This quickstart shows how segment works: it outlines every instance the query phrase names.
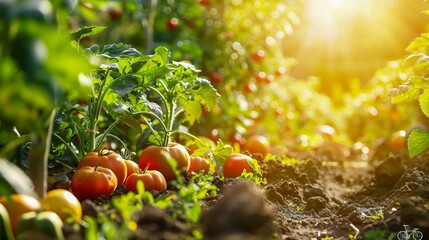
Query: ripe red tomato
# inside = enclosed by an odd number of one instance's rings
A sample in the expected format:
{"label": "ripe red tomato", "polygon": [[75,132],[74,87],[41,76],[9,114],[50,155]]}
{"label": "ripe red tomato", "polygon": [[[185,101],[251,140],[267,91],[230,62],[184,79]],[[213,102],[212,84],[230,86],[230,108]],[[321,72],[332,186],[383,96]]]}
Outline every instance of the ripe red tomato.
{"label": "ripe red tomato", "polygon": [[245,84],[244,87],[244,91],[247,93],[251,93],[256,92],[258,88],[257,87],[255,83],[253,82],[249,82]]}
{"label": "ripe red tomato", "polygon": [[210,6],[210,1],[208,0],[199,0],[199,3],[204,6]]}
{"label": "ripe red tomato", "polygon": [[223,167],[223,175],[228,178],[235,178],[241,176],[241,175],[245,168],[247,172],[253,172],[253,170],[249,164],[248,162],[253,160],[252,159],[251,157],[243,154],[235,153],[231,155],[225,160]]}
{"label": "ripe red tomato", "polygon": [[127,168],[127,179],[131,174],[136,173],[137,173],[140,168],[139,167],[137,163],[131,160],[125,160],[125,161]]}
{"label": "ripe red tomato", "polygon": [[192,173],[190,172],[198,173],[202,171],[205,173],[203,174],[207,174],[209,173],[210,165],[209,160],[201,157],[191,156],[190,159],[190,166],[188,170],[188,172]]}
{"label": "ripe red tomato", "polygon": [[184,146],[179,144],[172,144],[172,146],[162,147],[164,146],[150,146],[143,150],[139,158],[139,162],[138,164],[141,169],[145,169],[149,165],[148,170],[157,170],[162,173],[167,181],[176,179],[176,176],[173,171],[166,158],[163,154],[168,153],[177,163],[177,169],[182,172],[188,171],[190,164],[190,158],[189,154]]}
{"label": "ripe red tomato", "polygon": [[124,184],[127,174],[127,167],[124,159],[119,154],[112,151],[102,150],[98,152],[90,152],[85,156],[83,157],[78,165],[78,169],[85,166],[90,166],[94,167],[98,164],[101,164],[101,167],[108,168],[114,172],[117,178],[118,185]]}
{"label": "ripe red tomato", "polygon": [[136,193],[137,193],[137,184],[138,180],[143,182],[145,191],[153,191],[151,190],[163,191],[167,189],[167,183],[165,177],[159,171],[155,170],[146,170],[145,172],[135,173],[131,174],[127,179],[125,183],[125,187],[128,191],[132,191]]}
{"label": "ripe red tomato", "polygon": [[265,51],[263,50],[259,50],[259,51],[252,53],[251,56],[254,61],[258,62],[262,61],[265,56]]}
{"label": "ripe red tomato", "polygon": [[267,81],[267,74],[265,72],[261,71],[257,73],[256,72],[255,77],[256,81],[261,84],[264,83],[268,82]]}
{"label": "ripe red tomato", "polygon": [[116,176],[113,171],[108,168],[106,168],[99,166],[94,167],[88,166],[84,166],[78,169],[73,176],[71,180],[71,189],[73,193],[79,200],[90,199],[94,199],[100,196],[105,195],[110,195],[116,189],[118,181]]}
{"label": "ripe red tomato", "polygon": [[209,77],[211,81],[215,84],[217,84],[223,82],[224,80],[222,76],[222,75],[219,74],[215,72],[213,72],[209,74]]}
{"label": "ripe red tomato", "polygon": [[172,18],[168,20],[166,24],[168,30],[173,30],[177,29],[177,28],[179,25],[179,20],[176,18]]}
{"label": "ripe red tomato", "polygon": [[253,154],[261,154],[264,156],[266,156],[270,151],[270,144],[267,138],[263,136],[259,135],[254,135],[247,139],[244,149]]}
{"label": "ripe red tomato", "polygon": [[0,199],[0,203],[3,204],[7,211],[9,215],[10,219],[11,227],[14,232],[16,232],[16,229],[19,219],[20,216],[25,213],[28,212],[40,210],[41,206],[40,202],[35,198],[29,195],[21,194],[13,194],[8,198],[1,196]]}
{"label": "ripe red tomato", "polygon": [[109,9],[108,12],[109,18],[113,20],[116,20],[121,18],[123,13],[122,12],[121,10],[112,8],[113,9]]}
{"label": "ripe red tomato", "polygon": [[276,75],[279,76],[286,74],[287,70],[284,66],[281,66],[277,68],[275,72]]}

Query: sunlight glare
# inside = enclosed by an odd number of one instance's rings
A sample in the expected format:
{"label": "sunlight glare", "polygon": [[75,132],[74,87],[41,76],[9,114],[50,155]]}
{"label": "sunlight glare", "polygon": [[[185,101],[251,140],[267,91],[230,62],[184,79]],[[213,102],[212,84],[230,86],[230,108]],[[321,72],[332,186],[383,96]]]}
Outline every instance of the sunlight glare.
{"label": "sunlight glare", "polygon": [[307,4],[306,11],[306,16],[308,17],[310,26],[311,26],[310,30],[316,31],[320,34],[324,32],[323,36],[319,37],[331,38],[335,37],[338,29],[343,26],[356,19],[358,15],[363,14],[368,14],[372,5],[373,0],[309,0]]}

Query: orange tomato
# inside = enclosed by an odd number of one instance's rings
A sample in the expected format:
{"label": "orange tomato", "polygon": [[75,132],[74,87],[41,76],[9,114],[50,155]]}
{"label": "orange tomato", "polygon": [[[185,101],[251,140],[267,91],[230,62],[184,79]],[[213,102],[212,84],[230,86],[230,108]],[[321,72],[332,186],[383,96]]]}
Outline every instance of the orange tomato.
{"label": "orange tomato", "polygon": [[159,171],[155,170],[146,170],[146,172],[138,173],[134,173],[130,175],[127,179],[125,183],[125,187],[128,191],[132,191],[136,193],[137,193],[137,184],[138,180],[143,182],[145,191],[151,191],[153,190],[162,191],[167,189],[167,183],[165,178]]}
{"label": "orange tomato", "polygon": [[131,174],[136,173],[137,173],[139,169],[139,167],[137,163],[131,160],[125,160],[125,161],[127,168],[127,179]]}
{"label": "orange tomato", "polygon": [[71,180],[71,188],[73,193],[79,200],[88,199],[94,199],[100,196],[105,195],[110,195],[116,189],[118,181],[116,176],[112,170],[97,165],[96,167],[86,166],[82,167],[76,171]]}
{"label": "orange tomato", "polygon": [[242,172],[245,170],[248,172],[253,172],[253,170],[249,164],[248,162],[253,160],[252,159],[251,157],[243,154],[235,153],[226,158],[226,159],[223,166],[223,173],[224,177],[231,178],[235,178],[241,176]]}
{"label": "orange tomato", "polygon": [[113,171],[117,178],[117,184],[120,185],[124,183],[127,176],[127,167],[124,159],[119,154],[112,151],[106,150],[102,150],[98,152],[90,152],[82,158],[78,165],[77,170],[85,166],[90,166],[94,167],[98,164],[101,164],[101,167],[107,168]]}
{"label": "orange tomato", "polygon": [[59,216],[64,223],[67,220],[72,220],[73,223],[79,223],[82,218],[82,207],[79,200],[70,192],[66,190],[62,189],[55,189],[48,192],[44,199],[42,199],[41,204],[43,210],[55,212]]}
{"label": "orange tomato", "polygon": [[391,134],[391,135],[388,140],[388,144],[391,149],[395,151],[400,151],[406,148],[407,144],[407,134],[405,130],[400,130]]}
{"label": "orange tomato", "polygon": [[19,217],[23,214],[27,212],[36,211],[40,209],[41,207],[40,202],[35,198],[29,195],[21,194],[14,194],[9,197],[11,198],[4,197],[0,197],[0,203],[4,205],[4,206],[8,212],[10,219],[11,225],[13,232],[16,232],[16,228],[19,220]]}
{"label": "orange tomato", "polygon": [[190,166],[188,170],[188,172],[192,173],[190,172],[198,173],[202,171],[203,171],[204,174],[208,174],[209,173],[210,165],[209,160],[206,159],[201,157],[191,156],[190,159]]}
{"label": "orange tomato", "polygon": [[244,150],[246,150],[252,154],[261,154],[264,156],[266,156],[270,151],[270,144],[267,138],[263,136],[259,135],[254,135],[247,139],[246,143],[244,147]]}
{"label": "orange tomato", "polygon": [[181,172],[185,172],[189,169],[190,163],[190,156],[186,149],[183,145],[178,144],[174,144],[171,146],[166,147],[160,146],[149,146],[148,148],[144,149],[139,158],[139,162],[138,164],[141,169],[145,169],[148,165],[148,170],[156,170],[162,173],[166,180],[168,181],[176,179],[176,175],[174,174],[173,170],[169,164],[165,155],[163,154],[170,154],[171,158],[175,160],[177,164],[177,169]]}

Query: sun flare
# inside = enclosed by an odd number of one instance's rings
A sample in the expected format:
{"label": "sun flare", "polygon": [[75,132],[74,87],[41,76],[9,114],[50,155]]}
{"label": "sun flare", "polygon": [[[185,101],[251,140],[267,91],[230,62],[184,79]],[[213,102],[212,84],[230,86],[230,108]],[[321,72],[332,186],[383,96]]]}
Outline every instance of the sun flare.
{"label": "sun flare", "polygon": [[[294,70],[299,77],[305,77],[303,74],[320,76],[328,81],[335,79],[341,79],[345,82],[351,78],[356,77],[366,80],[372,76],[374,70],[383,66],[387,61],[396,59],[404,54],[407,43],[414,39],[422,26],[417,23],[417,19],[410,15],[409,11],[404,11],[404,3],[397,1],[351,0],[308,0],[303,8],[301,28],[297,34],[300,45],[293,54],[301,65]],[[419,7],[408,2],[406,7]],[[392,49],[399,50],[394,53]],[[332,84],[326,87],[331,88]]]}

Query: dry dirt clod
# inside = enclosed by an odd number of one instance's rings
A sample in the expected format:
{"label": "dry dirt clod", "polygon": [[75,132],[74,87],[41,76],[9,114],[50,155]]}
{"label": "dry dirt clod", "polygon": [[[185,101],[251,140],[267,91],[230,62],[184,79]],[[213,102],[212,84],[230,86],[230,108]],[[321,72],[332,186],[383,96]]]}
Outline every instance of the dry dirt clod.
{"label": "dry dirt clod", "polygon": [[377,183],[379,186],[388,187],[394,186],[401,177],[405,172],[406,169],[404,165],[403,165],[400,157],[390,157],[386,159],[375,168],[375,176]]}
{"label": "dry dirt clod", "polygon": [[218,239],[231,234],[248,235],[248,234],[259,235],[268,237],[273,233],[270,225],[273,221],[273,211],[271,207],[266,204],[264,193],[251,183],[245,182],[238,182],[227,191],[222,199],[203,214],[201,222],[205,232],[205,236],[209,239]]}
{"label": "dry dirt clod", "polygon": [[307,199],[307,204],[305,208],[307,211],[313,210],[317,212],[321,211],[323,209],[327,206],[327,200],[324,198],[320,196],[315,196]]}

